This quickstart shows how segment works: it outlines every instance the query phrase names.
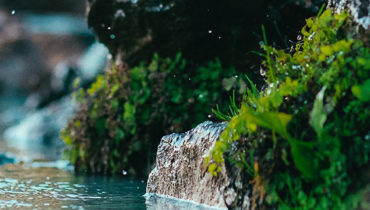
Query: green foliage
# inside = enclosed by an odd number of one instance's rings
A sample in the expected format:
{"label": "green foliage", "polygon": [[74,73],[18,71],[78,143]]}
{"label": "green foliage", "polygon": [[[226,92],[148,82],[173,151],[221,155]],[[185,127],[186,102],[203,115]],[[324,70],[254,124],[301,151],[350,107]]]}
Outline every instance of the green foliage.
{"label": "green foliage", "polygon": [[[370,120],[369,102],[370,98],[370,54],[368,44],[356,39],[353,35],[348,13],[332,14],[332,10],[327,10],[315,18],[306,19],[306,24],[301,31],[303,36],[302,41],[295,46],[295,52],[290,53],[268,46],[263,26],[262,28],[264,43],[262,47],[267,54],[260,54],[265,57],[264,65],[267,70],[266,88],[256,94],[249,91],[239,110],[234,111],[235,115],[229,118],[229,123],[205,161],[210,173],[217,175],[224,162],[224,156],[241,169],[240,175],[254,185],[254,191],[259,192],[252,195],[252,208],[257,208],[257,198],[264,199],[268,205],[276,205],[281,209],[351,209],[357,207],[361,197],[360,192],[368,183],[370,144],[369,124]],[[230,150],[230,145],[238,140],[238,150]],[[260,170],[252,170],[253,160],[255,167]]]}
{"label": "green foliage", "polygon": [[[209,118],[211,107],[223,101],[228,94],[227,88],[240,88],[245,82],[240,79],[233,68],[226,69],[222,67],[221,62],[217,59],[202,67],[195,67],[189,64],[178,53],[173,59],[167,58],[160,58],[156,53],[150,63],[142,63],[135,67],[119,66],[100,76],[96,80],[87,91],[79,90],[75,93],[75,97],[80,104],[80,109],[61,133],[62,138],[68,146],[66,154],[77,170],[95,173],[117,173],[125,169],[130,175],[145,176],[154,160],[156,148],[162,136],[174,132],[182,132]],[[224,80],[229,80],[234,77],[226,86]]]}

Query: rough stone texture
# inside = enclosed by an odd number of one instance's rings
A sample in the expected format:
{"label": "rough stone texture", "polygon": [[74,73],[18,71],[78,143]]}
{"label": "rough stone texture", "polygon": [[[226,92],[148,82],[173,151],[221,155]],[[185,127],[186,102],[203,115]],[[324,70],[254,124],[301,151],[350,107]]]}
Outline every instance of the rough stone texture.
{"label": "rough stone texture", "polygon": [[203,163],[205,157],[219,137],[220,133],[224,130],[226,123],[214,123],[206,120],[195,128],[183,134],[173,134],[163,137],[157,151],[156,167],[152,171],[149,176],[146,192],[149,194],[154,193],[158,195],[163,195],[220,208],[226,208],[234,203],[236,195],[233,185],[233,181],[230,177],[227,171],[227,167],[223,167],[217,177],[213,177],[207,171]]}
{"label": "rough stone texture", "polygon": [[365,30],[370,30],[370,0],[329,0],[328,3],[328,7],[330,8],[334,8],[335,12],[340,12],[345,9],[348,9],[351,13],[353,17],[355,22],[362,26]]}

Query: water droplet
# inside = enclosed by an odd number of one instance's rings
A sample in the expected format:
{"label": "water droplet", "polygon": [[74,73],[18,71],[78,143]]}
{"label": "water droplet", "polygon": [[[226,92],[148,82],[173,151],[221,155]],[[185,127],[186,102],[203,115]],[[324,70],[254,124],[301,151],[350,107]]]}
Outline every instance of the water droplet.
{"label": "water droplet", "polygon": [[46,177],[46,180],[50,180],[50,177]]}
{"label": "water droplet", "polygon": [[219,41],[222,37],[220,36],[218,37]]}
{"label": "water droplet", "polygon": [[159,7],[162,8],[163,8],[163,4],[160,4]]}
{"label": "water droplet", "polygon": [[260,46],[264,45],[264,43],[265,42],[261,41],[259,43]]}
{"label": "water droplet", "polygon": [[105,24],[103,22],[101,25],[102,28],[105,28]]}
{"label": "water droplet", "polygon": [[370,134],[369,134],[365,136],[365,140],[369,140],[370,138]]}
{"label": "water droplet", "polygon": [[212,32],[212,30],[208,30],[208,33],[211,34]]}
{"label": "water droplet", "polygon": [[137,191],[138,190],[141,188],[137,187]]}
{"label": "water droplet", "polygon": [[11,12],[11,15],[15,15],[16,13],[15,9],[14,11],[13,9]]}
{"label": "water droplet", "polygon": [[266,73],[262,67],[260,67],[260,74],[261,76],[265,76],[266,74]]}
{"label": "water droplet", "polygon": [[123,170],[122,171],[122,175],[127,175],[127,171]]}
{"label": "water droplet", "polygon": [[111,34],[110,37],[111,39],[115,39],[117,37],[113,34]]}
{"label": "water droplet", "polygon": [[111,30],[111,27],[107,27],[108,30]]}
{"label": "water droplet", "polygon": [[109,60],[113,58],[112,54],[108,54],[107,56],[107,60],[108,58]]}
{"label": "water droplet", "polygon": [[174,78],[176,78],[176,75],[173,75]]}
{"label": "water droplet", "polygon": [[190,81],[191,79],[189,76],[188,80]]}
{"label": "water droplet", "polygon": [[208,114],[208,118],[211,118],[213,116],[209,115]]}
{"label": "water droplet", "polygon": [[238,78],[238,75],[233,76],[236,78]]}

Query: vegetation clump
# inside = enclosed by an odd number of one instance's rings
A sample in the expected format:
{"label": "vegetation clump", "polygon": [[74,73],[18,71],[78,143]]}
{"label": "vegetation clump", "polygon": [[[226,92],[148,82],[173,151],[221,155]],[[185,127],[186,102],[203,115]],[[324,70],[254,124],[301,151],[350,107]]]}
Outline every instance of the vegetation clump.
{"label": "vegetation clump", "polygon": [[[370,134],[369,130],[370,114],[370,52],[369,43],[354,35],[348,13],[333,14],[332,10],[327,10],[316,17],[307,19],[295,48],[290,52],[275,49],[267,44],[266,35],[262,47],[266,53],[262,55],[265,59],[266,88],[258,92],[253,83],[239,109],[233,105],[233,114],[229,116],[216,111],[217,115],[230,121],[227,127],[205,161],[210,173],[216,176],[226,159],[236,165],[244,182],[244,191],[239,193],[247,194],[251,199],[253,208],[271,207],[276,206],[280,209],[350,209],[358,207],[361,196],[361,192],[368,183],[369,178]],[[230,145],[238,145],[236,149]],[[246,188],[254,190],[248,192]]]}
{"label": "vegetation clump", "polygon": [[81,105],[76,115],[71,119],[66,128],[62,131],[61,136],[67,145],[66,155],[75,166],[77,171],[86,171],[92,173],[113,174],[120,173],[123,169],[131,175],[142,176],[147,175],[154,160],[157,146],[162,136],[174,132],[182,132],[193,127],[211,117],[210,108],[224,100],[231,88],[238,88],[242,90],[246,86],[243,80],[237,76],[234,68],[223,68],[220,61],[216,59],[203,67],[196,67],[190,64],[179,54],[174,58],[160,58],[156,53],[150,63],[142,63],[136,67],[118,66],[109,71],[104,75],[98,77],[88,90],[79,90],[75,97]]}

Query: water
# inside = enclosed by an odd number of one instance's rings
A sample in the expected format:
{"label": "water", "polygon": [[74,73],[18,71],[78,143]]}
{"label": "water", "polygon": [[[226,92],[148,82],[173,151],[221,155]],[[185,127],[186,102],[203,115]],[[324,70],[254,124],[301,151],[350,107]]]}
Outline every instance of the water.
{"label": "water", "polygon": [[145,199],[144,196],[146,183],[143,181],[136,181],[120,178],[77,176],[72,172],[55,168],[37,167],[32,167],[32,164],[5,165],[0,167],[0,208],[43,209],[107,209],[146,209]]}
{"label": "water", "polygon": [[144,181],[136,181],[120,178],[76,176],[73,172],[54,168],[36,168],[32,167],[28,164],[21,165],[6,165],[0,167],[0,208],[6,208],[45,209],[104,209],[108,208],[113,209],[146,209],[144,194],[146,185]]}

